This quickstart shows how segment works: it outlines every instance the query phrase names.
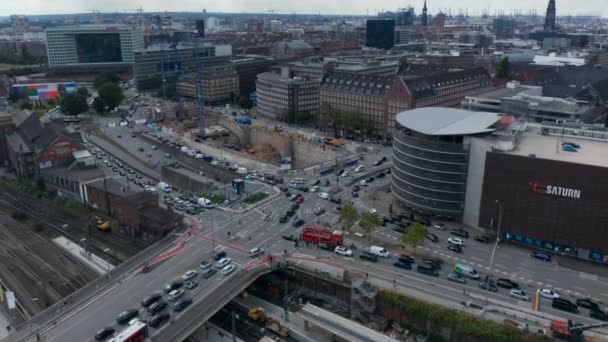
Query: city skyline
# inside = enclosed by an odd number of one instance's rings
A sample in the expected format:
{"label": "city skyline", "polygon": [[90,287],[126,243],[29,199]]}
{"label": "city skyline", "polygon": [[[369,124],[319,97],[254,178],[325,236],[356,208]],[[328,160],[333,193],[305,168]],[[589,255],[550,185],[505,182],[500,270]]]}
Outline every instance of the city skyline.
{"label": "city skyline", "polygon": [[[169,3],[158,0],[145,0],[126,4],[119,0],[92,0],[87,2],[75,0],[58,0],[51,3],[40,0],[25,0],[23,1],[0,4],[0,13],[6,16],[13,14],[38,15],[43,14],[61,14],[86,13],[92,10],[98,10],[102,12],[135,12],[135,8],[142,7],[145,12],[160,12],[164,11],[175,12],[198,12],[204,9],[210,12],[245,13],[265,13],[269,11],[288,14],[292,13],[313,14],[372,15],[380,11],[394,10],[401,7],[413,6],[421,14],[424,0],[419,0],[406,2],[395,0],[378,0],[371,4],[364,0],[336,0],[332,1],[312,0],[304,2],[269,0],[259,0],[205,1],[186,0],[175,3]],[[460,10],[467,11],[469,15],[480,15],[484,9],[491,15],[499,11],[507,14],[517,11],[524,14],[534,11],[539,15],[544,15],[548,0],[513,0],[498,7],[495,1],[487,0],[462,0],[456,5],[450,0],[432,0],[427,3],[429,15],[450,9],[455,16]],[[558,16],[572,15],[585,15],[590,14],[604,16],[608,14],[604,11],[598,10],[605,4],[605,0],[589,0],[584,2],[558,1],[556,5]]]}

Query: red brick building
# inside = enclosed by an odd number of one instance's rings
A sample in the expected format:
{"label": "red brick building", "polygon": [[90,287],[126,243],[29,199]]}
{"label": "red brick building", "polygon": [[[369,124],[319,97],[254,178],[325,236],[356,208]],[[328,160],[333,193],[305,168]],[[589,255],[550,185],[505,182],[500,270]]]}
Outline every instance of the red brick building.
{"label": "red brick building", "polygon": [[118,200],[116,204],[117,215],[122,229],[126,230],[129,235],[139,237],[146,239],[165,235],[181,225],[182,221],[182,216],[170,210],[163,209],[158,206],[158,195],[147,191],[143,191],[138,193],[123,197]]}

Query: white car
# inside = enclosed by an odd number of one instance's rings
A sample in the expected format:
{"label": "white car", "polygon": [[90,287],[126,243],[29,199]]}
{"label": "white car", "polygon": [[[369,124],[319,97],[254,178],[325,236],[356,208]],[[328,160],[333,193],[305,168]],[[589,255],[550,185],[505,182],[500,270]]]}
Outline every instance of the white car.
{"label": "white car", "polygon": [[260,248],[257,247],[250,250],[249,253],[251,257],[256,257],[256,256],[264,254],[264,250],[261,248]]}
{"label": "white car", "polygon": [[313,186],[310,190],[311,194],[312,193],[318,192],[319,188],[319,186]]}
{"label": "white car", "polygon": [[364,166],[362,165],[357,166],[354,170],[354,172],[358,173],[359,172],[363,171],[364,170]]}
{"label": "white car", "polygon": [[230,264],[222,268],[221,273],[224,275],[228,275],[233,272],[236,268],[237,267],[233,264]]}
{"label": "white car", "polygon": [[329,194],[325,192],[322,192],[318,194],[318,197],[322,199],[326,199],[325,200],[329,199]]}
{"label": "white car", "polygon": [[170,301],[174,301],[181,297],[184,293],[184,290],[180,289],[177,289],[172,291],[168,294],[168,298]]}
{"label": "white car", "polygon": [[542,288],[540,288],[539,291],[540,296],[550,299],[560,298],[560,295],[556,292],[550,289]]}
{"label": "white car", "polygon": [[464,246],[464,243],[462,239],[458,238],[451,237],[447,239],[448,243],[453,245]]}
{"label": "white car", "polygon": [[346,171],[345,171],[339,176],[344,177],[348,177],[349,175],[350,174]]}
{"label": "white car", "polygon": [[438,224],[434,224],[434,228],[441,230],[445,230],[445,225],[442,223],[436,223]]}
{"label": "white car", "polygon": [[372,214],[376,214],[377,212],[377,210],[373,208],[371,208],[370,210],[369,208],[369,213]]}
{"label": "white car", "polygon": [[189,270],[182,275],[182,279],[185,281],[189,280],[195,277],[198,273],[198,271],[194,270]]}
{"label": "white car", "polygon": [[219,268],[223,268],[228,265],[231,264],[231,259],[227,257],[219,260],[216,265],[218,269]]}
{"label": "white car", "polygon": [[363,181],[360,181],[360,185],[363,186],[367,186],[367,182],[365,180],[361,180]]}
{"label": "white car", "polygon": [[353,254],[353,252],[347,248],[343,246],[337,246],[334,251],[335,251],[335,253],[339,255],[351,257]]}
{"label": "white car", "polygon": [[511,289],[510,294],[511,297],[519,300],[526,301],[530,301],[530,297],[523,291],[519,289]]}

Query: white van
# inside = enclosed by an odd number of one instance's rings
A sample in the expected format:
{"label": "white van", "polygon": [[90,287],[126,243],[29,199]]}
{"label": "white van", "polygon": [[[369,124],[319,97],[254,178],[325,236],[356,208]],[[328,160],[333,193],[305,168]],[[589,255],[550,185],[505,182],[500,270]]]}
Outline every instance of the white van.
{"label": "white van", "polygon": [[292,185],[293,184],[297,184],[299,185],[304,183],[304,179],[302,178],[295,178],[291,180]]}
{"label": "white van", "polygon": [[370,246],[369,251],[370,253],[381,257],[388,258],[390,257],[390,252],[387,251],[384,247],[378,246]]}
{"label": "white van", "polygon": [[199,197],[197,201],[199,205],[203,206],[205,208],[213,208],[212,202],[210,200],[203,197]]}

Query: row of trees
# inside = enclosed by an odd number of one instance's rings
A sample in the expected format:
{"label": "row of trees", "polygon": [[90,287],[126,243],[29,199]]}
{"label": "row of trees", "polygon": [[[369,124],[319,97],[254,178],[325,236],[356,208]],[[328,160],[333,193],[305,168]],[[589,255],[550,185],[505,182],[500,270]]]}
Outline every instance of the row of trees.
{"label": "row of trees", "polygon": [[366,116],[359,112],[350,112],[337,110],[327,105],[323,105],[317,114],[316,123],[319,128],[329,128],[333,130],[334,136],[339,136],[339,131],[342,130],[349,132],[356,132],[369,133],[369,131],[372,126],[370,121],[366,119]]}
{"label": "row of trees", "polygon": [[[340,211],[340,219],[343,231],[349,231],[355,223],[356,223],[368,233],[368,242],[371,237],[371,233],[382,224],[378,214],[369,212],[359,213],[355,207],[350,203],[342,207]],[[400,238],[401,243],[414,249],[414,255],[418,245],[422,243],[426,236],[426,230],[425,226],[419,223],[414,223],[406,228],[405,231]]]}
{"label": "row of trees", "polygon": [[[124,98],[122,91],[119,85],[120,79],[118,75],[111,72],[104,72],[97,75],[93,83],[97,90],[98,96],[93,100],[92,105],[93,109],[99,113],[114,109],[121,103]],[[63,95],[61,99],[61,108],[64,113],[68,115],[76,116],[89,110],[88,99],[91,95],[86,88],[78,88],[76,92]]]}

